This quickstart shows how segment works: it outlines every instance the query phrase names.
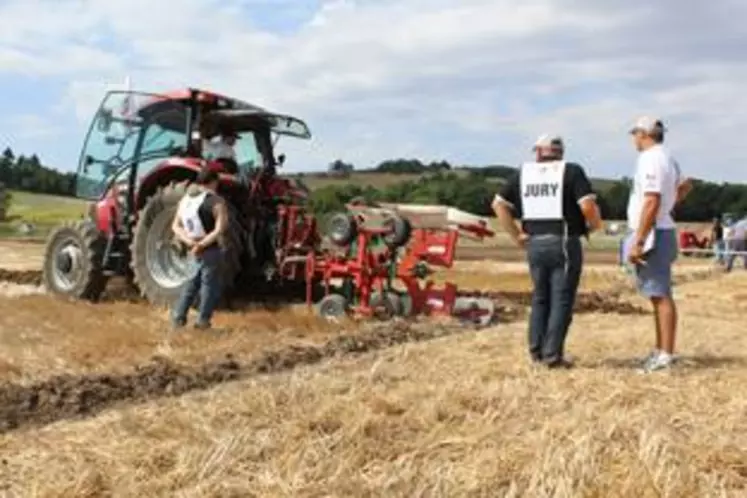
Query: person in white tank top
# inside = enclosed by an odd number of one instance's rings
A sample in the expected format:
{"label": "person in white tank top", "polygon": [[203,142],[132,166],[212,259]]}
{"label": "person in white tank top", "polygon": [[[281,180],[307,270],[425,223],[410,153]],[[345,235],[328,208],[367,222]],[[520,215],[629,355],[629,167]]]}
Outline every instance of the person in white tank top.
{"label": "person in white tank top", "polygon": [[218,242],[228,225],[228,214],[225,204],[216,193],[219,182],[219,175],[213,170],[205,169],[198,176],[197,183],[202,186],[202,190],[188,192],[180,202],[172,223],[172,228],[176,237],[187,246],[195,260],[196,272],[184,285],[172,313],[172,323],[175,328],[181,328],[186,324],[187,316],[190,307],[199,294],[200,299],[199,316],[194,328],[203,329],[210,328],[212,315],[220,299],[223,288],[221,269],[223,253]]}

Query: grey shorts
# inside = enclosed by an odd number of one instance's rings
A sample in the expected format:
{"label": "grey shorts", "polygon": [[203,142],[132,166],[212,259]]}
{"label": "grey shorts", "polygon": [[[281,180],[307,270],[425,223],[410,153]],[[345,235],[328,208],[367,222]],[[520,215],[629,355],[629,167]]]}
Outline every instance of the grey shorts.
{"label": "grey shorts", "polygon": [[[636,283],[639,292],[646,297],[664,297],[671,296],[672,288],[672,266],[678,255],[677,233],[675,229],[656,229],[654,247],[646,256],[645,264],[635,266]],[[626,238],[626,249],[630,247],[634,235],[630,233]],[[629,252],[625,249],[624,253],[626,260]]]}

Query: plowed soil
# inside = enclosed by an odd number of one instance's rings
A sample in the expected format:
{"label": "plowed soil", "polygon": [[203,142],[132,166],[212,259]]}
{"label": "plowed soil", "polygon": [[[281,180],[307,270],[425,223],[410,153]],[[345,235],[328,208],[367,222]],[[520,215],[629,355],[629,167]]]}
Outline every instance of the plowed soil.
{"label": "plowed soil", "polygon": [[261,353],[257,357],[241,363],[229,356],[219,360],[196,366],[176,364],[164,359],[156,359],[151,363],[136,367],[131,373],[120,375],[103,375],[59,376],[28,386],[7,383],[0,386],[0,433],[26,426],[45,424],[69,418],[93,415],[120,401],[136,402],[164,396],[175,396],[197,389],[204,389],[214,385],[254,375],[276,373],[342,355],[358,354],[389,347],[407,342],[416,342],[450,335],[464,329],[440,325],[416,326],[402,323],[379,326],[361,334],[339,336],[319,346],[293,346]]}
{"label": "plowed soil", "polygon": [[36,286],[41,285],[42,279],[42,272],[37,270],[12,270],[0,268],[0,281],[1,281],[23,285],[32,285]]}
{"label": "plowed soil", "polygon": [[[77,372],[30,383],[6,382],[0,386],[0,433],[28,426],[42,425],[69,418],[91,416],[117,403],[140,402],[165,396],[176,396],[192,390],[205,389],[218,384],[260,374],[270,374],[344,355],[365,353],[404,343],[424,341],[471,330],[451,322],[443,323],[408,321],[396,321],[383,324],[368,325],[346,335],[330,335],[316,344],[292,343],[269,350],[266,342],[243,352],[244,359],[212,353],[214,359],[206,361],[205,354],[199,360],[180,362],[160,357],[142,364],[143,357],[126,365],[136,365],[127,370],[109,370],[105,367],[104,373]],[[610,313],[630,315],[647,314],[647,310],[626,300],[620,291],[579,292],[575,305],[576,313]],[[524,291],[488,293],[496,304],[498,322],[506,323],[523,319],[531,302],[531,293]],[[41,284],[41,271],[25,269],[0,269],[0,281],[36,286]],[[105,300],[141,301],[138,295],[121,281],[108,289]],[[710,274],[705,272],[685,279],[701,278]]]}
{"label": "plowed soil", "polygon": [[[271,374],[345,355],[360,354],[410,342],[419,342],[464,332],[470,329],[451,323],[414,322],[398,321],[364,326],[360,332],[338,336],[318,345],[292,345],[279,349],[262,351],[242,362],[230,355],[201,364],[179,364],[164,358],[157,358],[126,373],[63,375],[28,385],[6,382],[0,386],[0,433],[28,426],[42,425],[69,418],[91,416],[115,404],[122,402],[140,402],[165,396],[176,396],[192,390],[203,389],[222,383],[261,374]],[[645,311],[615,297],[606,296],[602,293],[580,294],[577,304],[578,312],[633,313],[639,314]],[[506,293],[500,303],[498,314],[502,322],[515,321],[525,315],[525,306],[530,299],[527,293]]]}

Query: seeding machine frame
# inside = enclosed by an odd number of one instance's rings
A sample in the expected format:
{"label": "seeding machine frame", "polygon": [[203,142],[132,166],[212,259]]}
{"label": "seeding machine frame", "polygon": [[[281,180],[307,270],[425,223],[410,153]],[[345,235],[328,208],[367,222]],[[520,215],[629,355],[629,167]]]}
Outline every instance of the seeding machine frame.
{"label": "seeding machine frame", "polygon": [[427,277],[434,273],[432,267],[451,268],[454,262],[458,240],[461,234],[480,241],[495,235],[484,218],[446,206],[395,204],[369,206],[364,204],[354,203],[346,205],[348,212],[335,214],[330,220],[327,237],[338,249],[308,255],[306,264],[307,304],[313,305],[313,283],[321,282],[325,294],[317,304],[318,313],[325,318],[336,318],[352,312],[356,315],[386,319],[396,316],[430,315],[453,316],[468,322],[485,325],[492,320],[495,311],[493,301],[485,298],[460,297],[455,283],[447,282],[441,287]]}

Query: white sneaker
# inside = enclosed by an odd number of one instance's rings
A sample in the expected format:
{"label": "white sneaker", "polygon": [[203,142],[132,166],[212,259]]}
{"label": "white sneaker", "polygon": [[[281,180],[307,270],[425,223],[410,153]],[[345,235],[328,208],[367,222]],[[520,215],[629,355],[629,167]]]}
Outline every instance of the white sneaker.
{"label": "white sneaker", "polygon": [[659,352],[659,353],[651,357],[641,370],[641,373],[650,373],[671,368],[675,362],[675,357],[665,352]]}
{"label": "white sneaker", "polygon": [[640,366],[643,367],[652,361],[653,358],[659,355],[660,351],[661,350],[655,349],[652,350],[652,351],[648,353],[648,355],[638,361],[640,361]]}

